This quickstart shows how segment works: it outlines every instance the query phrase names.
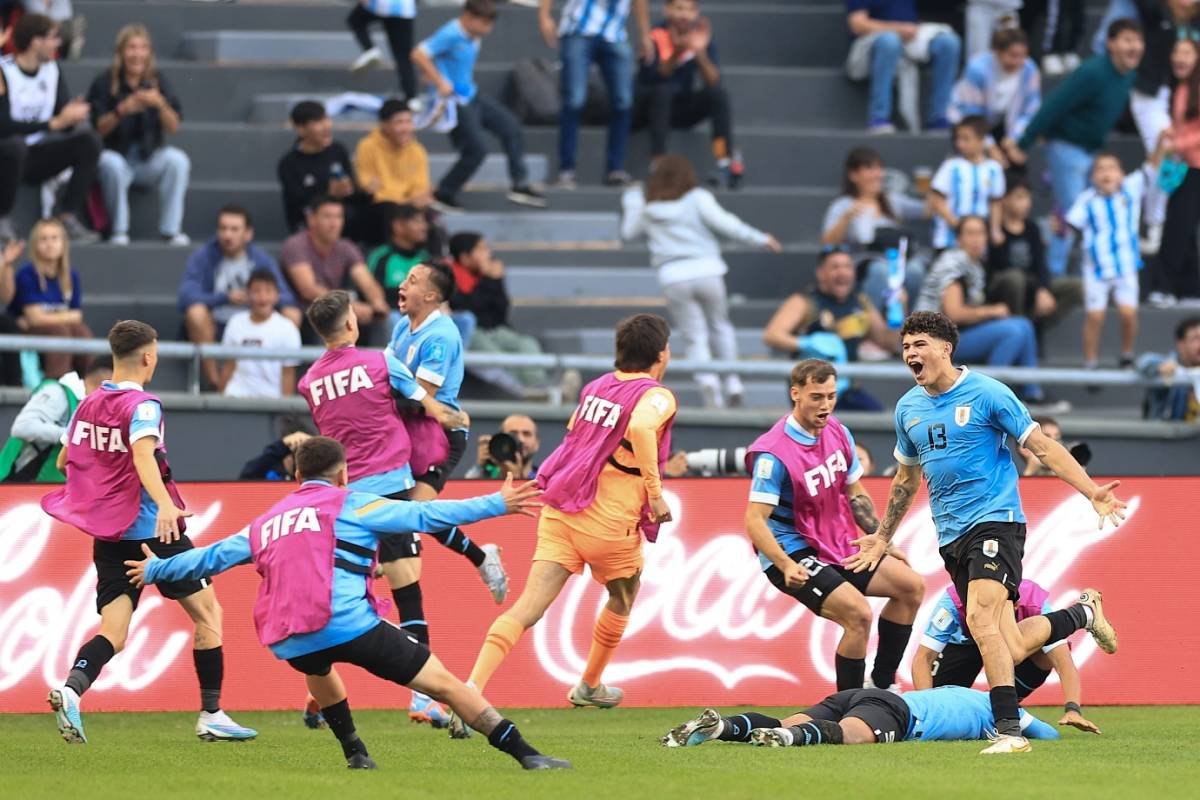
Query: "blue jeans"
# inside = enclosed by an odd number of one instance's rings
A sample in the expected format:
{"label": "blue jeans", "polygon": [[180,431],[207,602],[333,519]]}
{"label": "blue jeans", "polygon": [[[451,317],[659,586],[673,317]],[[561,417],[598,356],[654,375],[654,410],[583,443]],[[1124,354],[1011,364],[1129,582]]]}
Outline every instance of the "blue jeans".
{"label": "blue jeans", "polygon": [[[1046,142],[1044,152],[1050,175],[1051,186],[1058,212],[1064,216],[1078,196],[1087,188],[1093,161],[1093,154],[1076,145],[1062,140],[1054,139]],[[1062,234],[1051,238],[1047,250],[1047,265],[1053,277],[1062,277],[1066,272],[1068,260],[1075,237],[1074,231],[1064,225]]]}
{"label": "blue jeans", "polygon": [[1092,40],[1092,52],[1096,55],[1104,55],[1107,51],[1107,29],[1112,22],[1118,19],[1126,18],[1139,21],[1140,17],[1135,0],[1109,0],[1109,4]]}
{"label": "blue jeans", "polygon": [[[898,62],[903,55],[903,42],[896,32],[888,31],[878,35],[872,46],[868,111],[869,123],[874,124],[888,122],[892,116],[892,99]],[[943,33],[934,38],[929,46],[931,81],[926,118],[926,125],[944,125],[951,94],[960,69],[961,41],[957,35]]]}
{"label": "blue jeans", "polygon": [[[888,267],[885,259],[879,258],[871,261],[860,285],[860,290],[865,293],[881,314],[886,314],[886,304],[888,292]],[[918,298],[926,273],[925,262],[914,258],[906,264],[904,286],[908,299],[906,313],[910,310]]]}
{"label": "blue jeans", "polygon": [[562,99],[559,134],[559,170],[574,170],[576,165],[577,142],[581,118],[587,99],[588,70],[592,62],[597,62],[606,85],[610,106],[606,159],[606,169],[610,172],[623,169],[630,130],[633,100],[634,60],[632,50],[627,42],[609,42],[598,36],[567,35],[559,39],[561,66],[561,93]]}
{"label": "blue jeans", "polygon": [[149,158],[143,158],[139,150],[133,149],[126,155],[107,149],[101,153],[98,165],[98,175],[109,214],[113,234],[128,234],[130,223],[128,192],[131,186],[146,187],[153,186],[157,191],[159,199],[159,233],[165,236],[172,236],[181,232],[185,198],[190,176],[190,159],[184,151],[172,146],[163,146],[152,152]]}
{"label": "blue jeans", "polygon": [[[1007,366],[1036,367],[1038,362],[1037,342],[1033,325],[1027,317],[1010,317],[990,320],[960,329],[959,343],[955,353],[956,360],[963,363],[985,363],[992,366]],[[1023,388],[1024,397],[1031,399],[1039,399],[1044,395],[1039,385],[1030,383]]]}
{"label": "blue jeans", "polygon": [[506,107],[488,97],[478,94],[468,105],[458,105],[458,124],[449,134],[452,143],[459,152],[458,160],[442,178],[438,190],[439,194],[449,199],[454,198],[483,162],[487,154],[487,145],[483,135],[486,130],[499,139],[505,151],[511,184],[514,188],[524,186],[528,179],[521,123]]}

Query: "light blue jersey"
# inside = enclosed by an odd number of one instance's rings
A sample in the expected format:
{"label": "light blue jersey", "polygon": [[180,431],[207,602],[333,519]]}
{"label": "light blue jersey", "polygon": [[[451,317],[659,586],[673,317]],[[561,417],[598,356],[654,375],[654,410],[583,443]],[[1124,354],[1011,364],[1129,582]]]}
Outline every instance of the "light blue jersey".
{"label": "light blue jersey", "polygon": [[439,310],[434,310],[416,330],[411,330],[408,316],[402,317],[392,332],[390,350],[417,378],[437,387],[434,399],[455,410],[461,410],[458,399],[464,376],[464,350],[461,333],[451,319]]}
{"label": "light blue jersey", "polygon": [[468,101],[474,99],[477,89],[474,79],[475,64],[481,47],[481,41],[469,35],[457,18],[447,22],[432,35],[417,45],[434,63],[439,73],[452,84],[456,95]]}
{"label": "light blue jersey", "polygon": [[[507,511],[501,493],[466,500],[420,502],[388,501],[371,494],[351,491],[347,496],[341,513],[335,522],[335,537],[373,553],[382,536],[428,530],[442,530],[502,515]],[[365,597],[363,575],[335,567],[333,574],[332,617],[319,631],[294,635],[269,647],[279,659],[290,659],[348,642],[374,628],[381,620]],[[248,527],[238,533],[208,546],[187,551],[167,559],[154,559],[146,566],[145,583],[198,579],[215,575],[237,566],[252,563]],[[370,567],[371,557],[338,548],[337,555],[361,567]],[[329,485],[322,481],[309,481],[313,483]]]}
{"label": "light blue jersey", "polygon": [[[407,463],[385,472],[364,476],[350,483],[348,488],[355,491],[383,496],[387,496],[413,488],[415,484],[410,465]],[[390,350],[383,353],[388,370],[390,387],[408,399],[419,401],[423,399],[427,393],[419,384],[410,370]]]}
{"label": "light blue jersey", "polygon": [[[933,689],[912,691],[901,695],[901,699],[908,705],[911,716],[905,740],[935,741],[980,740],[996,733],[989,695],[981,691],[957,686],[947,686]],[[1054,728],[1020,709],[1020,725],[1024,736],[1035,739],[1060,739],[1060,735]]]}
{"label": "light blue jersey", "polygon": [[[941,164],[931,181],[931,188],[946,198],[950,211],[958,218],[971,215],[989,219],[992,203],[1002,198],[1005,192],[1005,180],[1003,167],[989,157],[977,164],[959,156],[953,156]],[[934,218],[932,242],[935,248],[941,249],[953,246],[955,239],[954,231],[942,217],[938,216]]]}
{"label": "light blue jersey", "polygon": [[1069,225],[1083,233],[1083,274],[1101,281],[1134,275],[1143,267],[1138,236],[1141,208],[1151,178],[1148,167],[1136,171],[1125,177],[1119,189],[1112,195],[1101,194],[1093,187],[1086,188],[1074,202],[1064,218]]}
{"label": "light blue jersey", "polygon": [[562,10],[558,32],[560,36],[572,35],[590,37],[597,37],[613,43],[626,41],[626,24],[631,8],[631,0],[567,0]]}
{"label": "light blue jersey", "polygon": [[923,386],[915,386],[900,399],[894,411],[897,443],[894,454],[898,462],[907,466],[920,465],[926,479],[939,547],[945,547],[982,522],[1026,522],[1017,488],[1018,474],[1005,441],[1007,436],[1022,444],[1036,426],[1025,407],[1006,385],[963,367],[956,383],[944,393],[932,397]]}
{"label": "light blue jersey", "polygon": [[[941,596],[932,611],[929,622],[920,642],[920,645],[940,654],[949,645],[974,644],[948,589]],[[1048,652],[1067,643],[1065,638],[1042,647],[1043,652]],[[1049,614],[1054,610],[1047,599],[1042,605],[1041,614]]]}

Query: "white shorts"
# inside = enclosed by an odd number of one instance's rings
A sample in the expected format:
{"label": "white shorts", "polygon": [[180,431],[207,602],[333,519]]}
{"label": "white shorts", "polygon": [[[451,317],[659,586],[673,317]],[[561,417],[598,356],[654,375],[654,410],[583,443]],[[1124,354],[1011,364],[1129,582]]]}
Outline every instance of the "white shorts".
{"label": "white shorts", "polygon": [[1107,309],[1111,295],[1117,306],[1137,306],[1139,302],[1139,284],[1136,272],[1112,278],[1097,278],[1085,271],[1083,282],[1084,294],[1084,306],[1086,311],[1103,311]]}

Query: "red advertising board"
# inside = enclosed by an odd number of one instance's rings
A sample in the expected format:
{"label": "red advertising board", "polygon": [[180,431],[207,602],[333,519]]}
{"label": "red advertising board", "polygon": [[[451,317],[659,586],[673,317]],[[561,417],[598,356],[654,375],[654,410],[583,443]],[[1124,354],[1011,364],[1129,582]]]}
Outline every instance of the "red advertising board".
{"label": "red advertising board", "polygon": [[[623,642],[604,679],[625,689],[627,705],[802,705],[833,691],[833,653],[839,630],[775,591],[762,575],[741,526],[748,484],[738,478],[670,481],[667,495],[676,516],[655,545],[647,545],[642,589]],[[1200,703],[1200,686],[1184,672],[1200,660],[1200,639],[1194,635],[1195,572],[1186,554],[1194,551],[1200,478],[1125,479],[1119,491],[1129,501],[1128,520],[1118,529],[1098,530],[1088,502],[1054,479],[1025,479],[1021,487],[1029,522],[1024,574],[1047,586],[1056,605],[1067,602],[1087,585],[1102,589],[1109,616],[1120,632],[1120,652],[1105,657],[1084,633],[1073,640],[1087,704]],[[77,649],[97,629],[90,537],[50,520],[39,508],[40,487],[0,487],[0,712],[44,711],[47,687],[61,682]],[[110,663],[88,696],[88,710],[191,710],[199,697],[190,653],[191,623],[179,606],[146,589],[124,651]],[[491,702],[503,706],[561,706],[584,666],[594,618],[605,600],[602,587],[583,576],[573,578],[541,623],[525,635],[486,689]],[[225,704],[230,709],[295,708],[304,698],[303,679],[257,643],[250,614],[258,577],[251,567],[239,567],[213,581],[224,610]],[[488,627],[499,610],[467,561],[427,539],[422,584],[434,651],[457,675],[467,675]],[[195,515],[188,528],[200,546],[237,531],[291,488],[281,484],[188,484],[182,490]],[[927,594],[906,663],[935,600],[948,583],[939,558],[925,496],[921,496],[896,538],[926,581]],[[522,589],[535,542],[535,520],[511,516],[471,527],[475,540],[500,543],[510,578],[510,604]],[[409,693],[352,668],[343,669],[357,708],[406,706]],[[446,493],[460,498],[495,487],[482,482],[457,482]],[[1030,702],[1061,702],[1054,677]],[[888,492],[886,479],[866,480],[880,509]]]}

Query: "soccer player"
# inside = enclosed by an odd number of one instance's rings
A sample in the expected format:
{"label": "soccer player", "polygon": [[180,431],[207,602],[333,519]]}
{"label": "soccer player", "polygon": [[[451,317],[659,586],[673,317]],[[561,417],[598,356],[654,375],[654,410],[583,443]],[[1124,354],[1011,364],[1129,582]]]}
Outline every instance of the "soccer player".
{"label": "soccer player", "polygon": [[[843,563],[857,572],[873,569],[883,557],[925,474],[942,559],[959,596],[966,599],[966,621],[978,646],[989,685],[998,737],[985,754],[1029,752],[1030,746],[1020,731],[1014,673],[1016,620],[1011,603],[1018,598],[1026,526],[1017,486],[1018,474],[1004,440],[1009,437],[1035,454],[1051,471],[1090,500],[1101,524],[1123,520],[1125,504],[1113,494],[1120,481],[1098,486],[1063,446],[1044,434],[1008,386],[952,363],[959,332],[953,322],[939,312],[916,312],[902,325],[902,356],[918,384],[901,398],[895,409],[897,473],[893,480],[887,510],[877,532],[857,539],[860,550]],[[1055,622],[1063,629],[1094,624],[1086,605],[1067,610]],[[1097,624],[1093,629],[1102,648],[1110,652],[1117,646],[1110,626]],[[1065,637],[1061,630],[1050,642]]]}
{"label": "soccer player", "polygon": [[570,763],[540,754],[476,691],[456,679],[427,648],[408,633],[378,617],[370,587],[377,544],[387,536],[518,513],[532,514],[539,493],[531,482],[514,487],[510,477],[500,492],[470,500],[426,503],[395,502],[376,495],[349,489],[346,453],[337,441],[320,435],[306,440],[296,451],[296,474],[302,485],[236,535],[176,557],[160,559],[147,547],[144,560],[126,560],[128,579],[135,586],[164,581],[197,580],[252,562],[263,579],[254,608],[254,622],[260,641],[305,677],[352,770],[376,768],[355,728],[344,687],[331,671],[334,663],[352,663],[383,679],[444,699],[499,750],[512,756],[526,769],[570,768]]}
{"label": "soccer player", "polygon": [[[912,663],[912,679],[915,690],[954,685],[971,688],[983,667],[977,648],[964,621],[965,613],[961,599],[952,585],[939,598]],[[1065,638],[1049,643],[1016,665],[1014,674],[1019,701],[1023,699],[1045,683],[1052,669],[1059,675],[1065,700],[1064,715],[1059,721],[1059,725],[1070,725],[1086,732],[1100,733],[1097,726],[1082,716],[1080,677]],[[1052,614],[1047,591],[1034,581],[1026,579],[1021,582],[1015,611],[1018,622],[1031,616]]]}
{"label": "soccer player", "polygon": [[[50,691],[48,699],[63,739],[70,743],[86,743],[80,699],[99,676],[106,663],[123,649],[142,588],[130,586],[124,575],[123,561],[141,554],[143,546],[164,557],[194,548],[185,531],[189,515],[172,479],[166,456],[162,408],[159,399],[145,390],[157,366],[157,331],[143,322],[128,320],[115,323],[108,335],[113,361],[112,377],[81,401],[65,432],[57,460],[58,470],[66,472],[66,483],[43,497],[41,506],[49,515],[92,536],[97,583],[96,607],[101,619],[98,633],[80,647],[64,685]],[[219,706],[224,671],[221,608],[208,581],[192,579],[164,582],[158,589],[164,597],[178,601],[194,622],[193,661],[199,682],[202,710],[194,730],[203,740],[242,740],[256,737],[256,731],[236,724]]]}
{"label": "soccer player", "polygon": [[828,361],[809,359],[798,362],[791,372],[790,391],[794,409],[747,449],[746,465],[752,481],[745,519],[746,529],[768,579],[777,589],[799,601],[813,612],[838,624],[844,631],[835,655],[837,689],[863,688],[872,611],[865,596],[888,597],[878,622],[879,641],[870,684],[885,689],[892,686],[924,594],[924,582],[901,557],[883,559],[875,570],[855,573],[842,566],[842,560],[853,552],[858,528],[873,534],[879,525],[876,510],[860,481],[863,474],[851,433],[833,414],[838,392],[836,369]]}
{"label": "soccer player", "polygon": [[[609,598],[594,627],[592,644],[580,682],[566,695],[574,706],[614,707],[624,698],[621,689],[605,686],[600,680],[624,633],[638,591],[643,561],[641,537],[655,541],[660,524],[670,521],[671,513],[663,495],[660,472],[670,453],[670,433],[676,410],[675,397],[661,382],[670,359],[669,328],[664,318],[640,313],[619,322],[616,329],[616,369],[583,387],[580,403],[568,423],[568,435],[539,469],[537,481],[544,491],[537,543],[525,588],[514,606],[493,621],[471,673],[470,683],[482,689],[524,632],[538,622],[572,575],[589,565],[593,579],[607,587]],[[451,719],[450,734],[457,739],[470,735],[457,717]]]}

